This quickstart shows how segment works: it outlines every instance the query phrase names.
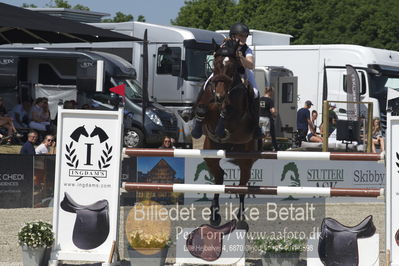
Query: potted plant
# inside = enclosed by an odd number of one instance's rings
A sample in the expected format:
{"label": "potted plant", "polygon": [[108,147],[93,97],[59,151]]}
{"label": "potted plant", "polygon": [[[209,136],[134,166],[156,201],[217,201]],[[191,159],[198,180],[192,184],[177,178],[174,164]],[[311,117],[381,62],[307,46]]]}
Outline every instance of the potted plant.
{"label": "potted plant", "polygon": [[52,225],[43,221],[27,222],[18,232],[18,242],[22,249],[23,261],[23,265],[40,265],[44,259],[46,250],[52,246],[54,239],[54,237],[52,229]]}
{"label": "potted plant", "polygon": [[285,238],[268,237],[264,238],[256,239],[252,241],[253,249],[261,254],[264,265],[271,265],[292,266],[297,265],[299,262],[300,253],[306,250],[306,240],[302,239],[294,238]]}
{"label": "potted plant", "polygon": [[153,266],[164,265],[167,256],[168,248],[171,243],[169,236],[169,234],[159,234],[157,235],[145,233],[141,230],[136,230],[129,233],[128,239],[131,249],[128,250],[129,255],[131,262],[135,265],[140,265]]}

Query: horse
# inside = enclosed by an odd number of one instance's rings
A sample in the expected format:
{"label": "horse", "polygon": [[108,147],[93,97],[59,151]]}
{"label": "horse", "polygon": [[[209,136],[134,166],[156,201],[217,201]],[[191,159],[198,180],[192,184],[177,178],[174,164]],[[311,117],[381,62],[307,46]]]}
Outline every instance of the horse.
{"label": "horse", "polygon": [[[201,117],[202,123],[202,131],[205,136],[203,149],[222,149],[234,152],[253,152],[258,150],[258,140],[253,138],[256,120],[250,111],[250,97],[254,97],[253,88],[248,88],[245,81],[241,77],[245,70],[244,69],[237,54],[238,42],[227,38],[221,46],[215,46],[213,75],[208,80],[199,94],[193,110],[197,117]],[[210,174],[214,177],[214,184],[223,184],[225,171],[219,165],[221,159],[211,158],[204,158]],[[240,178],[239,185],[246,185],[250,178],[251,169],[256,159],[235,159],[230,161],[240,167]],[[221,217],[219,214],[219,194],[215,194],[211,206],[211,212],[210,223],[213,225],[219,225],[221,221]],[[244,218],[244,202],[245,194],[239,194],[240,206],[238,214],[239,221],[237,226],[248,230],[248,226]],[[225,134],[221,135],[216,133],[221,124]]]}

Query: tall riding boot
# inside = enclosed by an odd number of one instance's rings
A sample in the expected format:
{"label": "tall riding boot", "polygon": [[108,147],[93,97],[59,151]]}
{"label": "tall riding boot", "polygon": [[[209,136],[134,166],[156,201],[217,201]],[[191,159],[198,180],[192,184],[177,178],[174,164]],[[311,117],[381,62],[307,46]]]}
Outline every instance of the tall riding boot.
{"label": "tall riding boot", "polygon": [[260,98],[258,97],[254,98],[253,98],[251,103],[251,107],[250,109],[255,123],[254,136],[255,139],[259,139],[262,138],[262,131],[259,125],[259,114],[260,102]]}
{"label": "tall riding boot", "polygon": [[199,139],[202,135],[203,134],[202,125],[202,119],[200,119],[196,117],[193,121],[194,125],[194,126],[191,132],[191,136],[195,139]]}
{"label": "tall riding boot", "polygon": [[195,117],[193,120],[194,126],[191,132],[191,136],[196,139],[198,139],[202,136],[203,132],[202,127],[206,112],[206,108],[203,106],[198,106],[196,109]]}

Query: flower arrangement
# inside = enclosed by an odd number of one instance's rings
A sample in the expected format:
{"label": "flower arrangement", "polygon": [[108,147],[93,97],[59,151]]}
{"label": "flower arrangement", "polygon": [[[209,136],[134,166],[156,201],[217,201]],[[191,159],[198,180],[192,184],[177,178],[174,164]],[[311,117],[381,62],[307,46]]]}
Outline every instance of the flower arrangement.
{"label": "flower arrangement", "polygon": [[25,245],[32,248],[45,247],[51,247],[54,241],[54,237],[52,229],[52,225],[46,222],[40,221],[33,222],[28,222],[19,230],[18,235],[18,241],[21,246]]}
{"label": "flower arrangement", "polygon": [[130,245],[136,249],[139,248],[151,248],[158,249],[168,247],[170,244],[169,234],[164,234],[154,235],[145,233],[141,230],[137,230],[130,233],[130,237],[129,239]]}
{"label": "flower arrangement", "polygon": [[304,239],[292,238],[283,238],[268,237],[264,238],[256,239],[252,241],[254,249],[264,254],[267,253],[298,253],[306,250],[306,242]]}

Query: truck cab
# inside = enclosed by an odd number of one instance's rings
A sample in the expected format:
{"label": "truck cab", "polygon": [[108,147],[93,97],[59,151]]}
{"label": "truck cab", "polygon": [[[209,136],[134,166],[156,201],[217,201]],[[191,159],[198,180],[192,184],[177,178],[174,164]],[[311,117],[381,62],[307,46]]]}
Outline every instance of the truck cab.
{"label": "truck cab", "polygon": [[[143,124],[143,91],[136,79],[136,71],[129,62],[115,55],[102,52],[85,51],[48,50],[42,49],[0,49],[0,61],[5,63],[0,65],[0,93],[8,96],[10,108],[17,103],[17,99],[28,97],[34,99],[38,97],[48,97],[52,120],[56,115],[58,100],[75,100],[79,106],[89,104],[96,109],[113,109],[119,100],[117,95],[110,93],[109,89],[118,85],[125,84],[125,104],[124,135],[123,140],[125,146],[130,147],[156,146],[161,144],[164,136],[177,137],[177,119],[173,114],[161,106],[149,103],[145,111]],[[102,88],[101,92],[96,90],[97,71],[98,61],[102,61],[104,66]]]}

